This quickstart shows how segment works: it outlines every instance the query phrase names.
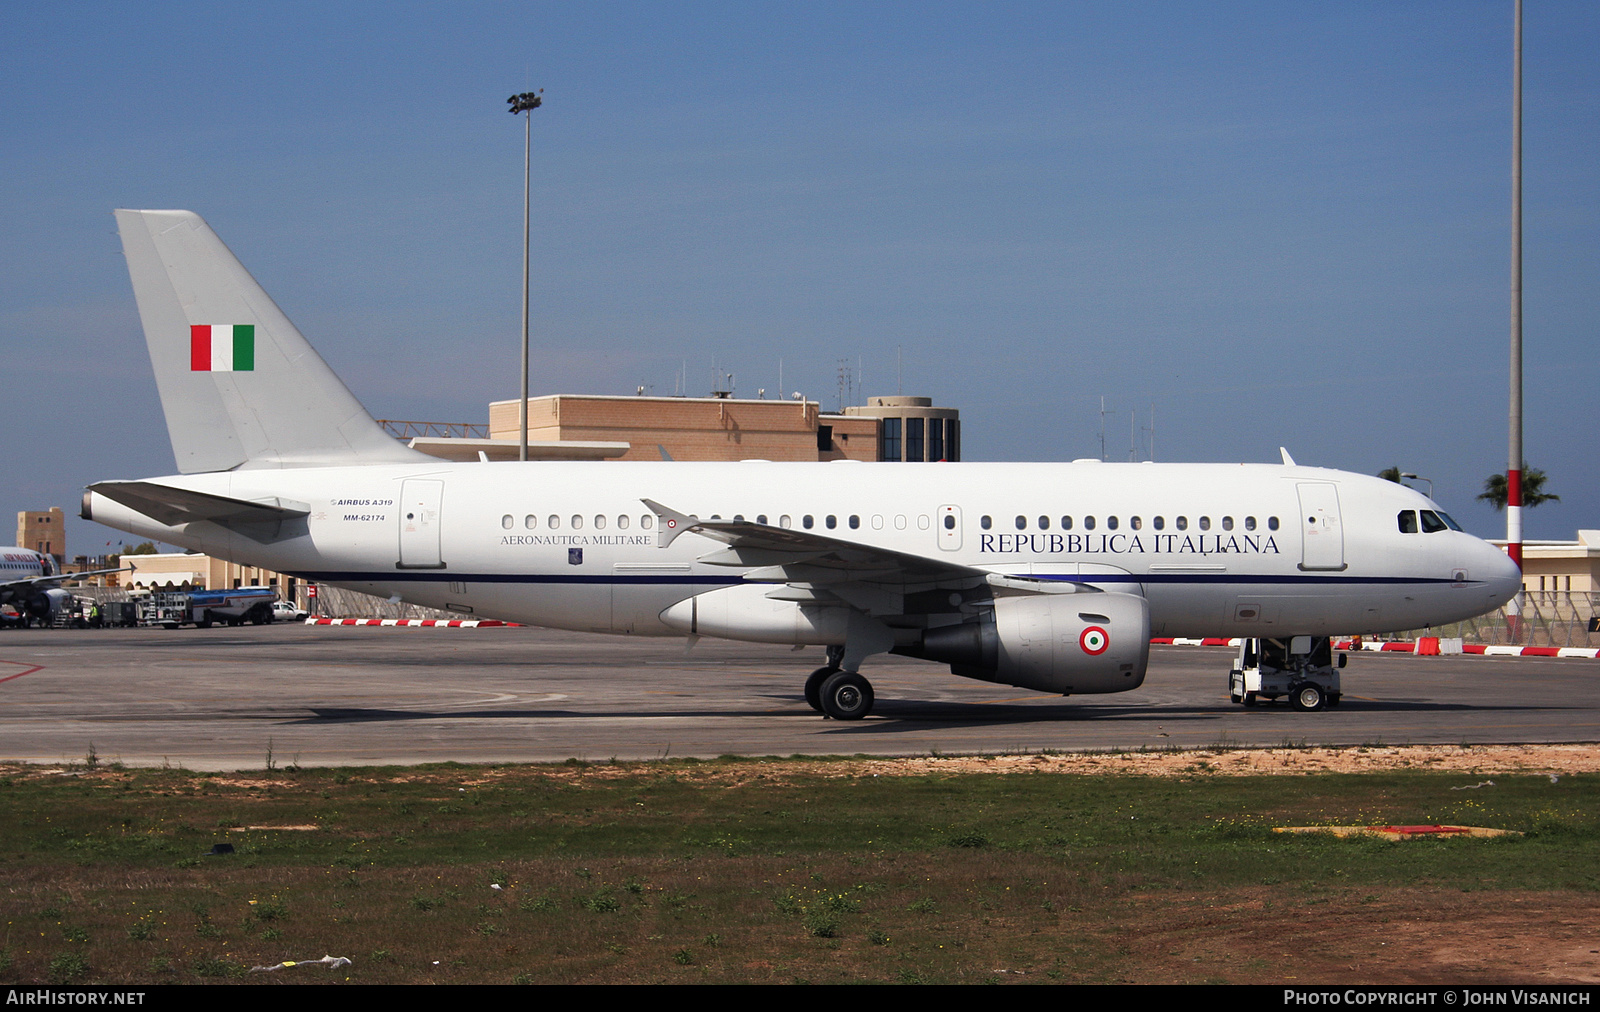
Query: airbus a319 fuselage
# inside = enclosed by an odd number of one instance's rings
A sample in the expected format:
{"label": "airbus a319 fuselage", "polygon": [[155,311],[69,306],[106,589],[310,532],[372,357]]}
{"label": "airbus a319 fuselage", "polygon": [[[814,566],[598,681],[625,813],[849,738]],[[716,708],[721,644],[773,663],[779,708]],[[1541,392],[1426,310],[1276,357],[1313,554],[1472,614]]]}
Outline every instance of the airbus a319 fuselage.
{"label": "airbus a319 fuselage", "polygon": [[871,689],[857,670],[871,655],[891,651],[946,663],[959,674],[1061,693],[1122,691],[1143,682],[1150,636],[1311,636],[1414,628],[1477,616],[1507,601],[1521,585],[1518,571],[1501,551],[1461,531],[1431,501],[1404,486],[1357,474],[1285,464],[687,463],[449,463],[417,454],[384,434],[203,222],[188,212],[117,212],[181,475],[91,486],[82,514],[124,531],[301,577],[475,616],[605,633],[706,636],[828,647],[828,662],[807,685],[807,699],[831,716],[860,717],[871,709]]}

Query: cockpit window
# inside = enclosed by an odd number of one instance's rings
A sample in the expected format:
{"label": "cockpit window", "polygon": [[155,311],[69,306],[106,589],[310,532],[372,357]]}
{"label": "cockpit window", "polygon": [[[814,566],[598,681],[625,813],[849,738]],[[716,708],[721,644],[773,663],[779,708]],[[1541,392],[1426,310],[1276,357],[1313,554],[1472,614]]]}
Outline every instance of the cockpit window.
{"label": "cockpit window", "polygon": [[1439,511],[1438,515],[1446,524],[1451,530],[1458,531],[1464,531],[1461,527],[1449,514]]}
{"label": "cockpit window", "polygon": [[1434,533],[1448,529],[1448,527],[1433,510],[1423,510],[1419,512],[1424,533]]}
{"label": "cockpit window", "polygon": [[1407,534],[1413,534],[1418,533],[1418,525],[1415,511],[1411,510],[1403,510],[1398,515],[1398,528],[1400,533]]}

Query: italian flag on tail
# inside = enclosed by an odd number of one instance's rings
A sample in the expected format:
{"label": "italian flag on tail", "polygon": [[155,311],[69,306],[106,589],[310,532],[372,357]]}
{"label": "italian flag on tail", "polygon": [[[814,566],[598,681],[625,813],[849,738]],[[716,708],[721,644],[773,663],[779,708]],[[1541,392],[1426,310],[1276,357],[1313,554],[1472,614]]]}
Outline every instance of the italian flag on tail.
{"label": "italian flag on tail", "polygon": [[254,371],[254,325],[191,325],[191,371],[231,372],[236,371]]}

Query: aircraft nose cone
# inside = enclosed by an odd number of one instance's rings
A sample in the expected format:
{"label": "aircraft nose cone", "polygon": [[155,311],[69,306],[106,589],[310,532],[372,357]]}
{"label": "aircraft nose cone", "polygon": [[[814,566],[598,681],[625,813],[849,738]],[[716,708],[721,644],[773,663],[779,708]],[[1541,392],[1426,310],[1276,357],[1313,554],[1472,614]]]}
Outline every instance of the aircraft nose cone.
{"label": "aircraft nose cone", "polygon": [[1508,601],[1522,589],[1522,571],[1505,552],[1495,546],[1483,543],[1480,548],[1484,558],[1481,564],[1496,607]]}

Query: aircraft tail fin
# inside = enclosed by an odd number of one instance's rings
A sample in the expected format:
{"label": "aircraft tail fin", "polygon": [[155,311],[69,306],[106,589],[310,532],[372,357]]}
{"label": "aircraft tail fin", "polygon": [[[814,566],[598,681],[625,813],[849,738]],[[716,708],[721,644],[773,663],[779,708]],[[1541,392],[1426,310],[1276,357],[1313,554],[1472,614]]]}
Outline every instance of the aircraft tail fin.
{"label": "aircraft tail fin", "polygon": [[390,436],[382,429],[200,216],[186,210],[117,210],[115,214],[177,464],[182,474],[247,468],[279,468],[359,463],[401,463],[428,459]]}

